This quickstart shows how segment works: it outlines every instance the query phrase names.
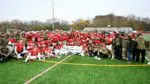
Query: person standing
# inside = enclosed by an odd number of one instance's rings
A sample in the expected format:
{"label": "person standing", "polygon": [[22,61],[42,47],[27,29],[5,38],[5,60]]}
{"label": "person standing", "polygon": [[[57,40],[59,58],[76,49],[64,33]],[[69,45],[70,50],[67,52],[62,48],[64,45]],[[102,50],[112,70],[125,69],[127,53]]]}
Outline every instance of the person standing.
{"label": "person standing", "polygon": [[126,51],[127,47],[128,38],[127,34],[125,34],[121,36],[122,40],[122,57],[125,61],[127,58],[127,49]]}
{"label": "person standing", "polygon": [[113,45],[114,46],[113,49],[114,47],[115,58],[121,60],[122,58],[121,53],[122,55],[122,47],[121,42],[122,44],[120,36],[118,35],[120,34],[117,34],[115,40],[114,38]]}
{"label": "person standing", "polygon": [[9,55],[9,51],[7,45],[7,41],[4,39],[0,38],[0,62],[4,60],[5,57],[6,59]]}
{"label": "person standing", "polygon": [[132,59],[131,54],[132,56],[131,49],[132,44],[132,40],[131,36],[128,36],[127,47],[126,46],[127,53],[128,63],[130,63]]}
{"label": "person standing", "polygon": [[140,34],[137,38],[138,45],[137,48],[137,52],[136,61],[139,62],[140,60],[140,54],[142,56],[141,59],[141,63],[144,63],[145,60],[146,50],[145,42],[143,38],[143,35]]}
{"label": "person standing", "polygon": [[134,62],[136,59],[137,54],[137,50],[138,42],[134,39],[136,38],[133,38],[131,43],[131,47],[132,59]]}

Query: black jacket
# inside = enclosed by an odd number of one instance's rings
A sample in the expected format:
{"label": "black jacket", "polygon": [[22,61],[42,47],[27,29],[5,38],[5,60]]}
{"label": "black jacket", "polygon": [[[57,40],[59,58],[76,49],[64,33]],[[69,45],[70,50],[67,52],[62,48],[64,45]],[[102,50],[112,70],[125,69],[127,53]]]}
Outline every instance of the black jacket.
{"label": "black jacket", "polygon": [[138,45],[137,41],[133,40],[131,42],[131,51],[137,50],[137,47]]}

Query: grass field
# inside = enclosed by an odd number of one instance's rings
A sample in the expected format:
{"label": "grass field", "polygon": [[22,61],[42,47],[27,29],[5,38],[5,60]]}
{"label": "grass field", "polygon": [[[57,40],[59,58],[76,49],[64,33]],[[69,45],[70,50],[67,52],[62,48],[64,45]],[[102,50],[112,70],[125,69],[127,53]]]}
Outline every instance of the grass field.
{"label": "grass field", "polygon": [[[55,67],[54,68],[35,80],[30,83],[33,84],[149,84],[150,82],[150,74],[149,76],[150,70],[150,66],[124,66],[126,67],[120,66],[91,66],[85,65],[87,66],[81,65],[76,65],[66,64],[69,63],[87,64],[104,65],[128,65],[126,61],[123,61],[106,59],[99,61],[87,56],[85,57],[78,56],[76,55],[77,56],[72,56],[63,63]],[[23,63],[22,61],[10,60],[8,62],[2,63],[0,65],[0,84],[20,84],[25,83],[25,82],[54,64],[54,62],[58,62],[67,56],[64,56],[60,59],[49,59],[46,61],[50,61],[50,62],[42,62],[34,61],[36,62]],[[134,63],[134,62],[131,64],[138,65],[141,63]],[[53,62],[51,63],[52,60]]]}
{"label": "grass field", "polygon": [[144,38],[146,41],[150,41],[150,34],[144,34]]}
{"label": "grass field", "polygon": [[[135,66],[137,65],[144,65],[142,64],[133,62],[130,64],[127,63],[127,61],[112,60],[108,59],[104,59],[99,61],[94,59],[94,58],[86,56],[84,57],[83,57],[75,55],[69,58],[64,62],[58,65],[51,70],[46,73],[40,77],[31,82],[31,84],[150,84],[150,66]],[[46,59],[48,60],[45,62],[34,61],[34,62],[23,63],[22,60],[18,61],[14,59],[6,61],[7,62],[1,63],[0,64],[0,84],[22,84],[29,80],[36,75],[42,72],[48,68],[52,66],[63,59],[67,57],[65,56],[64,56],[59,59],[54,58],[50,59]],[[144,35],[144,37],[146,40],[150,40],[150,35]],[[130,65],[134,65],[134,66],[130,66]],[[121,66],[116,66],[119,65]]]}

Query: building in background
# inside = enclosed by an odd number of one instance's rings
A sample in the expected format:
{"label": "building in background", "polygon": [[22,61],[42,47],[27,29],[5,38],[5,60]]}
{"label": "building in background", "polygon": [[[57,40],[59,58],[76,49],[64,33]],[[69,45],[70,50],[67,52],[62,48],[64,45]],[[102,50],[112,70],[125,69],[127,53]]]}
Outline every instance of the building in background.
{"label": "building in background", "polygon": [[87,27],[82,30],[85,32],[89,32],[96,31],[100,32],[101,31],[118,31],[127,33],[132,32],[134,31],[132,27],[117,27],[119,28],[115,27],[110,27],[112,28],[106,27],[96,27],[98,28],[91,27]]}

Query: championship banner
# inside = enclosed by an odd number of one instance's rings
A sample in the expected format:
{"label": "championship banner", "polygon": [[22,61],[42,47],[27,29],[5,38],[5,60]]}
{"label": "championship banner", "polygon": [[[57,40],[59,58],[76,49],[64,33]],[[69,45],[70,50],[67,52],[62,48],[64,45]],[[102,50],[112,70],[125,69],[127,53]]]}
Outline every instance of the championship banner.
{"label": "championship banner", "polygon": [[71,53],[74,54],[81,53],[82,51],[82,47],[80,46],[64,46],[63,45],[62,50],[66,50]]}

